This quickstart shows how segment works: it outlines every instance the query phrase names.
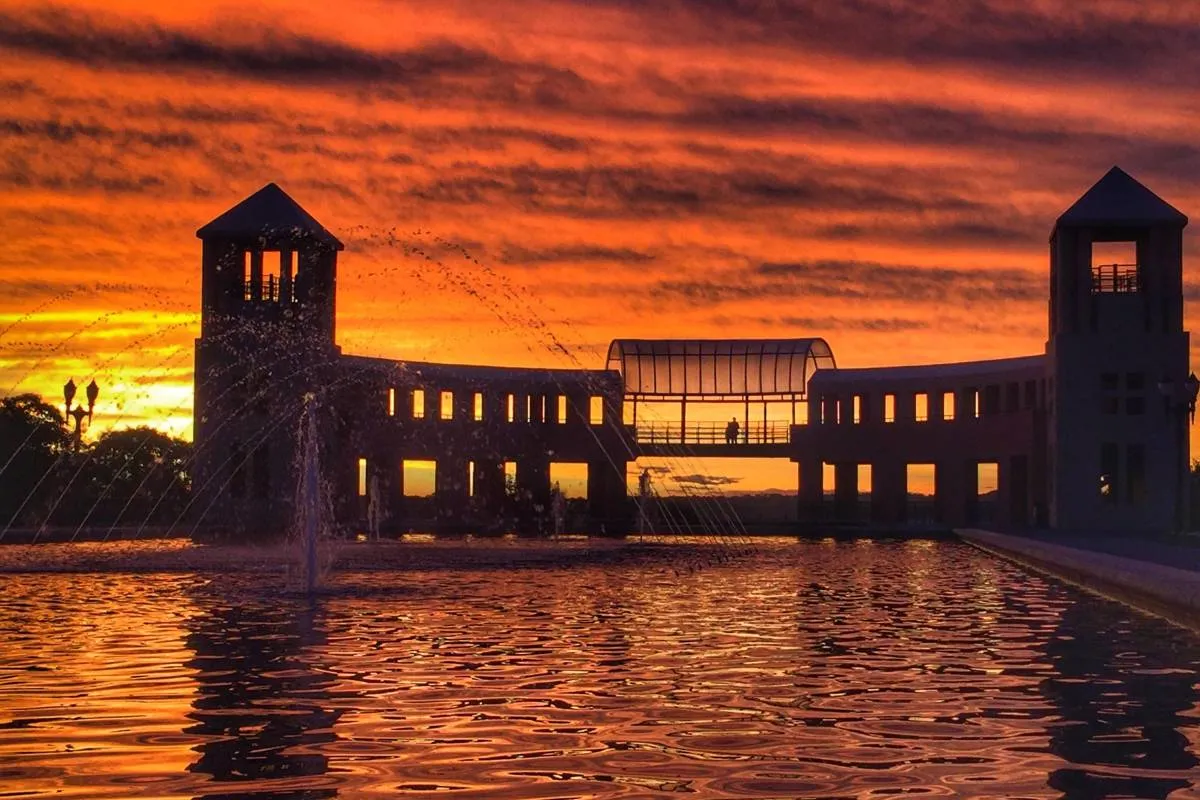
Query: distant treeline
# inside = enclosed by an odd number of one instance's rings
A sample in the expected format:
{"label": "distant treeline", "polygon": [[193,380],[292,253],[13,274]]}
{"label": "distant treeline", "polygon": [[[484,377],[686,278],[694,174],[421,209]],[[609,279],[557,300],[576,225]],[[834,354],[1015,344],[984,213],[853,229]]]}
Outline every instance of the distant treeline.
{"label": "distant treeline", "polygon": [[33,393],[0,398],[0,529],[57,526],[107,527],[112,526],[171,525],[186,511],[191,489],[189,471],[193,445],[147,427],[108,431],[92,442],[76,440],[62,411]]}

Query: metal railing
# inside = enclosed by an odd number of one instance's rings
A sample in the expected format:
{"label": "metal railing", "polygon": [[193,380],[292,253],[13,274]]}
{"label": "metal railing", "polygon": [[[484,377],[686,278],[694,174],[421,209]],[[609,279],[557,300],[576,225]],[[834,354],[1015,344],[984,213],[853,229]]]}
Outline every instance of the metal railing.
{"label": "metal railing", "polygon": [[1137,293],[1140,289],[1140,278],[1137,264],[1107,264],[1092,266],[1092,293]]}
{"label": "metal railing", "polygon": [[661,422],[639,423],[635,429],[636,441],[641,444],[726,445],[733,446],[747,444],[787,444],[790,440],[790,423],[783,421],[768,421],[767,423],[755,422],[740,426],[735,441],[730,439],[727,429],[728,422],[699,422],[682,425],[677,422]]}

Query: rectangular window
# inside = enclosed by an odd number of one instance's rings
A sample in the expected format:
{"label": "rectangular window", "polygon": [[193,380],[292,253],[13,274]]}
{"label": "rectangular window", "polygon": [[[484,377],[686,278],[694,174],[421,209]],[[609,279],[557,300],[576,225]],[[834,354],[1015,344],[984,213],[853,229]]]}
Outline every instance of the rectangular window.
{"label": "rectangular window", "polygon": [[1119,377],[1117,373],[1103,373],[1100,380],[1101,386],[1101,390],[1106,391],[1115,391],[1119,389]]}
{"label": "rectangular window", "polygon": [[468,462],[468,497],[475,497],[475,471],[476,465],[473,460]]}
{"label": "rectangular window", "polygon": [[1120,409],[1120,398],[1116,396],[1103,396],[1101,399],[1101,413],[1110,415],[1119,413]]}
{"label": "rectangular window", "polygon": [[1033,409],[1036,407],[1037,389],[1036,381],[1030,380],[1025,382],[1024,391],[1024,405],[1026,409]]}
{"label": "rectangular window", "polygon": [[405,497],[429,497],[434,495],[436,487],[436,461],[404,460],[402,463],[403,481],[403,493]]}
{"label": "rectangular window", "polygon": [[414,389],[412,393],[412,417],[415,419],[423,419],[425,416],[425,394],[423,389]]}
{"label": "rectangular window", "polygon": [[517,466],[516,462],[506,461],[503,465],[506,486],[515,487],[517,471]]}
{"label": "rectangular window", "polygon": [[1143,391],[1145,388],[1145,377],[1144,373],[1138,372],[1135,372],[1126,374],[1126,388],[1130,391]]}
{"label": "rectangular window", "polygon": [[449,391],[442,391],[440,394],[440,419],[445,420],[449,420],[453,419],[454,411],[454,401],[453,392]]}
{"label": "rectangular window", "polygon": [[476,392],[473,396],[473,417],[474,421],[482,421],[484,417],[484,398],[482,393]]}
{"label": "rectangular window", "polygon": [[506,398],[506,413],[507,421],[510,423],[514,422],[515,418],[515,398],[513,394],[509,393]]}
{"label": "rectangular window", "polygon": [[533,410],[534,408],[532,395],[525,395],[525,422],[533,422]]}
{"label": "rectangular window", "polygon": [[822,493],[827,496],[832,495],[836,490],[836,469],[834,464],[822,462]]}
{"label": "rectangular window", "polygon": [[1006,394],[1004,411],[1007,413],[1017,412],[1020,408],[1020,385],[1016,382],[1008,382],[1005,390]]}
{"label": "rectangular window", "polygon": [[1145,455],[1144,444],[1129,444],[1127,448],[1127,454],[1128,502],[1135,505],[1139,505],[1144,502],[1146,493],[1145,478]]}
{"label": "rectangular window", "polygon": [[896,395],[889,393],[884,395],[884,421],[887,423],[895,422],[896,406]]}
{"label": "rectangular window", "polygon": [[1107,503],[1115,504],[1117,500],[1117,488],[1119,484],[1118,465],[1118,445],[1114,443],[1101,443],[1099,489],[1102,500]]}
{"label": "rectangular window", "polygon": [[589,424],[594,425],[602,425],[604,422],[604,408],[603,397],[599,396],[592,396],[589,400]]}
{"label": "rectangular window", "polygon": [[981,415],[981,392],[975,388],[971,388],[969,391],[969,395],[971,402],[971,413],[972,417],[978,419]]}
{"label": "rectangular window", "polygon": [[807,425],[809,422],[809,406],[807,402],[796,403],[794,408],[795,416],[795,421],[797,425]]}
{"label": "rectangular window", "polygon": [[1145,412],[1145,397],[1138,395],[1136,396],[1128,396],[1126,399],[1126,413],[1129,415],[1143,415]]}
{"label": "rectangular window", "polygon": [[364,458],[359,458],[357,462],[357,493],[359,497],[365,497],[367,494],[367,460]]}
{"label": "rectangular window", "polygon": [[953,391],[943,392],[943,421],[954,421],[956,409],[955,407],[956,401],[956,396]]}
{"label": "rectangular window", "polygon": [[920,422],[928,421],[929,409],[929,394],[921,392],[914,395],[914,420]]}
{"label": "rectangular window", "polygon": [[853,395],[853,407],[852,411],[853,415],[852,419],[854,424],[860,424],[862,421],[862,395]]}
{"label": "rectangular window", "polygon": [[564,424],[567,422],[568,402],[568,398],[564,395],[558,395],[557,400],[557,420],[558,424]]}
{"label": "rectangular window", "polygon": [[395,388],[389,388],[387,398],[387,412],[388,416],[395,416]]}

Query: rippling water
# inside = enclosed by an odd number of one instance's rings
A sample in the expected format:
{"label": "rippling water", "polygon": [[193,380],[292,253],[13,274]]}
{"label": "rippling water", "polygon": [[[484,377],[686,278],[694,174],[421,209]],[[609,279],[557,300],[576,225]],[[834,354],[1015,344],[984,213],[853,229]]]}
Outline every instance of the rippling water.
{"label": "rippling water", "polygon": [[329,594],[310,601],[282,592],[273,573],[0,574],[0,796],[280,798],[374,797],[567,798],[661,797],[673,794],[718,798],[868,797],[907,794],[992,797],[1194,796],[1198,787],[1200,641],[1195,634],[1025,572],[958,543],[760,543],[735,559],[716,559],[717,549],[694,546],[636,548],[602,565],[569,564],[336,573]]}

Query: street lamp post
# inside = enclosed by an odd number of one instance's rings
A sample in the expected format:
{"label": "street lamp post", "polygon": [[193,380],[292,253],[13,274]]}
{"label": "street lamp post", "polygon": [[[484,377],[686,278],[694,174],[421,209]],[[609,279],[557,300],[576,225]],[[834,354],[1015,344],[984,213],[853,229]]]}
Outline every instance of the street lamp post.
{"label": "street lamp post", "polygon": [[85,389],[88,406],[86,412],[80,403],[72,411],[71,406],[77,392],[77,388],[73,380],[68,380],[63,389],[67,417],[74,419],[74,428],[72,442],[72,451],[77,453],[80,447],[83,430],[83,422],[86,417],[90,426],[93,417],[95,405],[99,394],[99,387],[94,378]]}

